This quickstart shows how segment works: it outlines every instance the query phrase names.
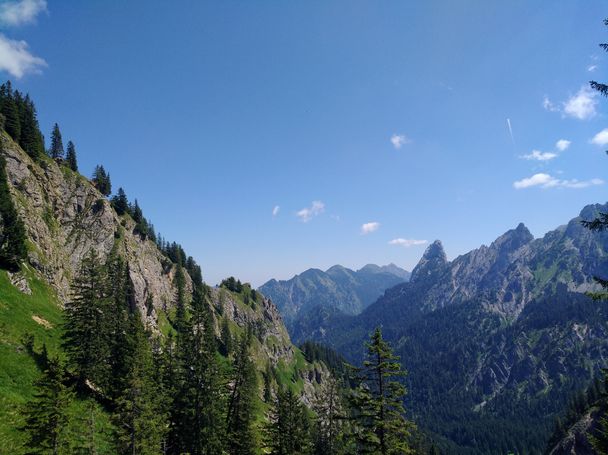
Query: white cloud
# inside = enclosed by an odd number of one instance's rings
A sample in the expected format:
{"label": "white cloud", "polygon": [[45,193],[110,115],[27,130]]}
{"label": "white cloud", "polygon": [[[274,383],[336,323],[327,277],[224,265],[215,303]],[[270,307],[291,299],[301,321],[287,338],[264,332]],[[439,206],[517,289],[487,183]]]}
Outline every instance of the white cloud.
{"label": "white cloud", "polygon": [[402,246],[407,248],[413,246],[423,245],[429,242],[426,240],[407,239],[401,238],[397,238],[388,242],[389,244]]}
{"label": "white cloud", "polygon": [[275,205],[272,211],[272,216],[275,217],[277,216],[280,210],[280,206],[276,205],[276,207]]}
{"label": "white cloud", "polygon": [[558,112],[559,110],[559,108],[553,103],[550,100],[547,96],[544,96],[542,105],[545,110],[552,112]]}
{"label": "white cloud", "polygon": [[561,152],[565,151],[571,145],[571,141],[565,139],[561,139],[557,141],[555,145],[557,149]]}
{"label": "white cloud", "polygon": [[547,152],[542,152],[538,150],[533,150],[531,154],[521,156],[521,158],[528,160],[544,161],[548,161],[557,157],[557,153]]}
{"label": "white cloud", "polygon": [[596,106],[598,103],[597,98],[597,92],[584,85],[576,94],[570,97],[567,101],[563,103],[563,115],[583,120],[588,119],[596,115]]}
{"label": "white cloud", "polygon": [[310,207],[304,208],[297,212],[296,216],[301,219],[299,220],[305,223],[309,221],[314,217],[319,215],[324,212],[325,208],[325,204],[320,201],[313,201]]}
{"label": "white cloud", "polygon": [[597,68],[598,66],[594,64],[592,65],[591,65],[586,69],[590,72],[594,72]]}
{"label": "white cloud", "polygon": [[380,223],[378,222],[368,222],[370,223],[366,223],[361,226],[361,234],[364,235],[371,233],[375,231],[380,227]]}
{"label": "white cloud", "polygon": [[47,66],[46,62],[41,58],[34,56],[29,52],[28,45],[25,41],[12,40],[1,34],[0,35],[0,71],[5,71],[16,78],[20,78],[29,73],[36,73],[40,72],[40,68]]}
{"label": "white cloud", "polygon": [[390,139],[390,141],[395,149],[399,149],[404,145],[410,143],[411,141],[408,137],[402,134],[393,134]]}
{"label": "white cloud", "polygon": [[606,128],[598,133],[592,138],[590,142],[596,145],[603,146],[608,145],[608,128]]}
{"label": "white cloud", "polygon": [[38,14],[47,11],[47,5],[46,0],[19,0],[17,1],[6,1],[0,4],[0,23],[11,26],[19,26],[33,22]]}
{"label": "white cloud", "polygon": [[596,178],[585,181],[580,181],[576,179],[566,180],[561,180],[545,173],[537,173],[530,177],[514,182],[513,185],[515,189],[523,189],[538,186],[542,188],[585,188],[591,186],[600,185],[604,183],[603,180]]}

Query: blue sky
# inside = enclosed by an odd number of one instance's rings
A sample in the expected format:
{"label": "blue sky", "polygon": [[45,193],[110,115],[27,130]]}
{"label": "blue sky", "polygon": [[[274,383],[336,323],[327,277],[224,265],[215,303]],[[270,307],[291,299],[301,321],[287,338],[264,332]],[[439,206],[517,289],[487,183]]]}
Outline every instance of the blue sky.
{"label": "blue sky", "polygon": [[571,219],[587,204],[606,201],[608,130],[608,102],[585,89],[589,79],[608,80],[608,60],[597,44],[608,41],[608,28],[601,23],[608,14],[605,2],[589,1],[366,1],[92,1],[17,0],[0,2],[0,71],[36,100],[42,129],[48,133],[56,120],[65,138],[76,142],[82,173],[89,174],[97,162],[109,169],[115,189],[122,185],[131,199],[137,197],[146,215],[166,238],[178,241],[201,263],[206,280],[212,284],[230,274],[259,285],[271,277],[286,278],[309,267],[326,268],[337,263],[356,268],[368,263],[395,263],[411,270],[430,241],[441,239],[450,258],[490,241],[523,221],[536,237]]}

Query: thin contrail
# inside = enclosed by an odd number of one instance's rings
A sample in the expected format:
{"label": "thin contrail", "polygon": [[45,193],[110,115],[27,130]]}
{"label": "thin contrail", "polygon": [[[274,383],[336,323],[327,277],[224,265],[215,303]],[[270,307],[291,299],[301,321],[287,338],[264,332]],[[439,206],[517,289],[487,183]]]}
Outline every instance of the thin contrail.
{"label": "thin contrail", "polygon": [[515,142],[512,127],[511,123],[510,118],[507,118],[506,120],[508,128],[513,145],[515,148]]}

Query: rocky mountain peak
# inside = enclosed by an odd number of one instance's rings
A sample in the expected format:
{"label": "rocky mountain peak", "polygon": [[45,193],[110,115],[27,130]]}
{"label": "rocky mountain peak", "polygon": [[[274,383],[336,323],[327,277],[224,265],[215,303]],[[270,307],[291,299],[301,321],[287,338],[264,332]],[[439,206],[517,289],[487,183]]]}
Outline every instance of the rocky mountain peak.
{"label": "rocky mountain peak", "polygon": [[509,230],[495,240],[492,244],[492,248],[498,249],[502,252],[510,253],[518,249],[524,245],[534,240],[534,237],[529,230],[523,223],[519,223],[519,225],[514,229]]}
{"label": "rocky mountain peak", "polygon": [[448,263],[447,257],[441,241],[437,240],[428,246],[419,262],[412,272],[410,280],[412,282],[425,278],[431,277],[436,275],[442,271]]}

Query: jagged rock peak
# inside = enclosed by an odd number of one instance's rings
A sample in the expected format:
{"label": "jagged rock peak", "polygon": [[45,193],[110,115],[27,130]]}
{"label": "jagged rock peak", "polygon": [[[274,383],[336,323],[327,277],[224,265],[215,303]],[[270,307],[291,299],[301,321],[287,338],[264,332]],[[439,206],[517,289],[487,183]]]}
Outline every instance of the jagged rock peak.
{"label": "jagged rock peak", "polygon": [[528,229],[522,222],[517,227],[506,232],[492,243],[492,247],[499,249],[502,251],[511,252],[516,250],[535,239],[534,237]]}
{"label": "jagged rock peak", "polygon": [[413,282],[420,279],[429,277],[441,272],[446,264],[448,264],[447,257],[441,241],[437,240],[427,247],[421,259],[412,272],[410,280]]}

